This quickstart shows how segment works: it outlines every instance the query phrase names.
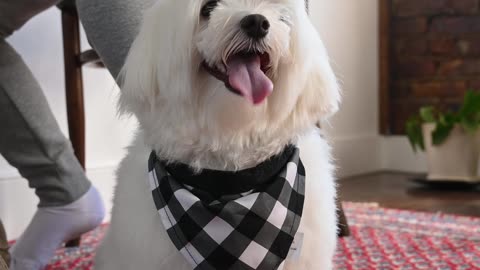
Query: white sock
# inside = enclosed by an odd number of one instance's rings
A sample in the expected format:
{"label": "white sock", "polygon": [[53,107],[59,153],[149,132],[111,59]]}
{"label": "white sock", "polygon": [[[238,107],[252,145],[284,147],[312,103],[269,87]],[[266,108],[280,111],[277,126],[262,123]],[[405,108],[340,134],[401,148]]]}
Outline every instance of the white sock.
{"label": "white sock", "polygon": [[46,207],[38,209],[28,227],[11,249],[11,261],[10,270],[38,270],[42,269],[46,266],[58,247],[64,242],[75,238],[95,228],[102,222],[105,212],[104,206],[98,191],[92,186],[82,197],[70,204],[58,207]]}

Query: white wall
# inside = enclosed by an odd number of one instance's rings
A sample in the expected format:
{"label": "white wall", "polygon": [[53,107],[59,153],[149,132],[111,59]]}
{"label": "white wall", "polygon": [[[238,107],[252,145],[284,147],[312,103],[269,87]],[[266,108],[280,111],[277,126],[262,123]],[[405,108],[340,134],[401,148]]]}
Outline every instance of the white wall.
{"label": "white wall", "polygon": [[[331,56],[335,71],[338,75],[344,90],[344,99],[339,113],[331,120],[330,125],[324,125],[329,135],[333,139],[335,155],[341,176],[363,173],[383,169],[423,171],[425,167],[422,157],[413,155],[404,137],[384,138],[378,134],[378,52],[377,21],[378,7],[377,0],[354,1],[350,0],[312,0],[311,5],[311,17],[326,44]],[[87,159],[88,175],[103,194],[108,207],[110,201],[113,183],[113,171],[123,152],[122,148],[128,144],[134,122],[123,120],[118,120],[115,113],[115,97],[118,90],[114,86],[113,80],[105,70],[84,68],[87,123]],[[65,106],[62,47],[59,11],[52,9],[35,18],[9,39],[12,44],[21,54],[41,84],[54,113],[63,131],[67,133]],[[28,189],[26,182],[20,179],[17,173],[0,159],[0,217],[5,224],[10,238],[18,237],[35,210],[36,199],[32,191]]]}
{"label": "white wall", "polygon": [[340,110],[331,121],[331,127],[326,126],[328,133],[333,137],[335,156],[338,160],[340,175],[349,175],[371,171],[379,168],[381,163],[378,131],[378,97],[377,93],[378,85],[378,73],[377,69],[378,55],[377,18],[378,6],[376,0],[353,1],[349,0],[316,0],[311,2],[311,16],[324,41],[329,52],[335,70],[343,88],[343,102]]}
{"label": "white wall", "polygon": [[[128,145],[134,124],[132,120],[119,120],[116,114],[116,96],[118,92],[113,79],[105,69],[84,68],[85,86],[87,161],[88,176],[104,195],[105,202],[109,205],[113,186],[113,172],[119,160],[124,154],[123,148]],[[31,69],[42,87],[54,114],[63,132],[68,134],[64,88],[63,51],[60,18],[60,14],[56,8],[52,8],[36,17],[29,22],[19,31],[15,33],[8,40],[17,50]],[[20,178],[16,170],[10,167],[4,159],[0,157],[0,217],[5,224],[9,238],[16,238],[27,224],[36,207],[37,200],[32,191],[28,189],[27,182]]]}
{"label": "white wall", "polygon": [[330,54],[333,65],[343,87],[344,93],[344,99],[340,110],[331,121],[332,126],[326,126],[328,134],[332,137],[334,144],[334,152],[339,168],[339,176],[345,176],[359,174],[379,170],[419,171],[425,171],[426,166],[423,156],[414,154],[410,147],[406,138],[401,136],[387,137],[379,136],[378,83],[379,79],[378,34],[378,1],[384,0],[366,0],[362,1],[340,0],[316,0],[311,2],[311,17],[322,37]]}

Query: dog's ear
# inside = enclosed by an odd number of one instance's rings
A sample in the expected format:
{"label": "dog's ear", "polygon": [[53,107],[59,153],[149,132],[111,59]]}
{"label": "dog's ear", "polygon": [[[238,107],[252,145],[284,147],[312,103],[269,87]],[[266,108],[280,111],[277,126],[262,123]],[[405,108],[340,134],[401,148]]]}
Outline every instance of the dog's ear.
{"label": "dog's ear", "polygon": [[315,118],[312,120],[323,120],[335,113],[338,109],[339,103],[341,99],[340,87],[330,64],[329,58],[325,47],[317,31],[313,25],[304,9],[299,9],[295,31],[293,33],[292,41],[296,59],[302,59],[303,68],[304,76],[299,76],[304,78],[304,87],[299,99],[299,103],[297,107],[305,113],[309,114],[309,118]]}
{"label": "dog's ear", "polygon": [[198,7],[188,1],[158,1],[149,9],[145,13],[139,33],[132,45],[118,80],[121,88],[121,93],[119,103],[119,113],[135,113],[151,109],[152,106],[158,106],[161,100],[168,100],[175,103],[174,98],[181,93],[177,92],[189,88],[191,70],[185,68],[191,66],[192,43],[192,36],[194,28],[197,24],[194,12]]}

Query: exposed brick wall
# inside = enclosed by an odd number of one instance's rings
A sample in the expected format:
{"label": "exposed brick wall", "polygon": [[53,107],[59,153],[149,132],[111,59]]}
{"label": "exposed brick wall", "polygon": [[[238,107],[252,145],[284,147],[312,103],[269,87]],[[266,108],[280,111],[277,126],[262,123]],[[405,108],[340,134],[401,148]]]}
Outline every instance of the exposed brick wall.
{"label": "exposed brick wall", "polygon": [[480,89],[480,0],[379,0],[392,2],[391,24],[390,95],[390,129],[393,134],[403,133],[405,120],[421,106],[427,104],[436,104],[448,108],[457,108],[464,93],[469,89]]}

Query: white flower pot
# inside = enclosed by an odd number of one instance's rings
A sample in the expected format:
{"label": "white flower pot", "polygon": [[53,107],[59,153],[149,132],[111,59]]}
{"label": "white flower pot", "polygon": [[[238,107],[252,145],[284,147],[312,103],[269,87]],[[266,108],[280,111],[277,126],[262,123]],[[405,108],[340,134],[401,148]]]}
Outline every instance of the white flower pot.
{"label": "white flower pot", "polygon": [[440,145],[433,145],[431,134],[435,128],[435,124],[424,124],[422,128],[428,165],[428,174],[427,179],[433,181],[455,181],[473,183],[480,183],[479,165],[480,161],[480,130],[474,133],[470,133],[464,130],[460,125],[456,125],[445,142]]}

